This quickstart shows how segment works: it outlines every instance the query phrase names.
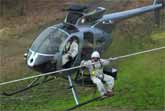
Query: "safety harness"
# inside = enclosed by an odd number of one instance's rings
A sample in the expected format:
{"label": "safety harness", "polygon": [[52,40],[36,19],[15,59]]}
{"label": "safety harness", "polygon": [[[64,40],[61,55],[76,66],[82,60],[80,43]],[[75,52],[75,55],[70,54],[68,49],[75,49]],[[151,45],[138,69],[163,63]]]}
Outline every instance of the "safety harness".
{"label": "safety harness", "polygon": [[[97,76],[96,73],[96,69],[95,64],[92,64],[93,68],[91,74],[92,77],[96,77],[103,81],[104,79],[104,75],[102,73],[102,77]],[[99,62],[101,66],[99,69],[102,69],[103,68],[103,64],[99,58]]]}
{"label": "safety harness", "polygon": [[71,44],[69,41],[65,47],[64,53],[66,53],[70,50]]}

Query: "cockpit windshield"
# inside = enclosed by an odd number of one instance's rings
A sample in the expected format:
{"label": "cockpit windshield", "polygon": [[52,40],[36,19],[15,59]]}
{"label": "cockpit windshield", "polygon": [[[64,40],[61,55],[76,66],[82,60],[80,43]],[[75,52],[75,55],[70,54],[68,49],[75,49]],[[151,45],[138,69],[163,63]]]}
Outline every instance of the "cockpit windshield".
{"label": "cockpit windshield", "polygon": [[33,43],[31,48],[34,52],[35,51],[39,53],[48,54],[56,54],[54,53],[59,52],[59,48],[62,43],[68,36],[68,34],[64,31],[61,29],[53,27],[50,27],[48,28],[40,34],[37,38]]}

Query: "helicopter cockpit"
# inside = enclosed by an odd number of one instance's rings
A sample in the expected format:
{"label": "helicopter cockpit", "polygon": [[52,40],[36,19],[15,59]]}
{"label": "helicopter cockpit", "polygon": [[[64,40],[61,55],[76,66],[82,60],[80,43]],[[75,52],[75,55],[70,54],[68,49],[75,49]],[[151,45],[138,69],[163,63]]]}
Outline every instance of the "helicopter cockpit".
{"label": "helicopter cockpit", "polygon": [[82,5],[73,5],[68,9],[66,10],[69,12],[65,19],[64,23],[72,25],[79,25],[90,24],[97,21],[98,19],[102,18],[103,15],[106,10],[106,9],[102,7],[98,7],[92,11],[89,11],[89,7]]}
{"label": "helicopter cockpit", "polygon": [[67,9],[68,13],[69,12],[67,16],[66,15],[65,23],[72,24],[70,25],[75,25],[79,19],[83,16],[84,16],[84,12],[88,9],[87,8],[86,6],[78,5],[74,5]]}
{"label": "helicopter cockpit", "polygon": [[46,54],[54,54],[60,51],[60,47],[63,41],[68,37],[68,33],[61,29],[56,27],[50,27],[48,28],[39,35],[32,45],[31,50],[32,50],[39,53]]}

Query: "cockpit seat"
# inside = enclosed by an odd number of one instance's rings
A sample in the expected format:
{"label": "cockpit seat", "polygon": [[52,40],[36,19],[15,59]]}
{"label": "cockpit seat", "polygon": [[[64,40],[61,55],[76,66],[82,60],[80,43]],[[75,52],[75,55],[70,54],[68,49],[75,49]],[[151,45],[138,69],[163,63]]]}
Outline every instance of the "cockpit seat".
{"label": "cockpit seat", "polygon": [[[82,71],[84,72],[79,72],[76,79],[75,80],[77,84],[84,86],[84,85],[89,86],[95,86],[92,81],[90,77],[89,71]],[[115,80],[117,80],[117,76],[118,70],[116,68],[110,67],[105,67],[103,70],[104,74],[105,74],[112,76]]]}

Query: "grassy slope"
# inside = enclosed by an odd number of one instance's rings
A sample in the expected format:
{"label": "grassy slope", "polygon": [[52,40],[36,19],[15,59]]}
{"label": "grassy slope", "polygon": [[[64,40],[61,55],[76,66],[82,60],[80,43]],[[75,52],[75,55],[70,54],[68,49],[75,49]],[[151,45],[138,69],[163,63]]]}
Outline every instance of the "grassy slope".
{"label": "grassy slope", "polygon": [[[147,110],[151,109],[154,110],[158,109],[163,111],[165,102],[164,93],[164,84],[165,78],[164,74],[165,64],[165,50],[156,52],[137,56],[122,60],[118,61],[116,63],[119,68],[119,77],[116,82],[115,89],[115,96],[113,98],[102,101],[98,101],[83,107],[81,109],[77,109],[77,111],[83,110],[84,111],[107,111],[110,109],[124,109],[134,110],[132,109],[141,110]],[[61,87],[67,88],[67,83],[66,81],[59,83],[57,80],[44,85],[23,94],[8,98],[3,97],[1,103],[2,103],[1,107],[1,111],[9,111],[7,110],[14,111],[61,111],[73,105],[73,99],[69,91],[65,89],[62,90]],[[95,96],[93,88],[79,88],[79,92],[81,96],[81,101],[89,99]],[[159,35],[157,33],[152,36]],[[59,86],[53,86],[58,85]]]}
{"label": "grassy slope", "polygon": [[[164,99],[164,82],[165,76],[164,78],[165,71],[164,73],[165,63],[165,59],[164,61],[165,55],[165,51],[161,51],[156,53],[149,54],[147,54],[130,58],[129,59],[120,61],[119,66],[119,78],[116,82],[115,90],[116,96],[110,99],[108,99],[104,101],[98,102],[97,104],[91,105],[91,107],[96,106],[98,111],[102,109],[102,108],[106,108],[103,110],[108,111],[111,107],[114,108],[130,109],[145,110],[163,110],[165,102]],[[94,107],[93,110],[95,109]]]}
{"label": "grassy slope", "polygon": [[[156,52],[142,55],[118,61],[114,63],[113,62],[114,66],[118,67],[119,71],[119,77],[116,82],[115,89],[115,94],[117,95],[110,99],[107,99],[103,101],[98,101],[76,110],[78,111],[109,111],[111,108],[115,111],[124,110],[122,111],[131,110],[161,110],[165,109],[163,106],[165,103],[164,88],[165,78],[164,73],[165,75],[165,50]],[[67,108],[68,108],[74,104],[72,96],[70,91],[66,90],[67,85],[67,81],[64,81],[58,78],[57,81],[53,81],[47,84],[40,86],[29,91],[15,96],[9,97],[0,97],[0,111],[62,111]],[[144,26],[140,26],[145,22],[140,23],[142,24],[131,24],[131,29],[129,29],[130,32],[136,30],[137,28],[137,32],[130,33],[126,32],[126,36],[122,31],[114,31],[113,36],[114,34],[114,41],[112,45],[108,49],[105,54],[105,57],[121,55],[146,49],[160,46],[164,46],[165,42],[165,38],[164,34],[165,34],[164,28],[154,31],[153,33],[146,36],[140,34],[139,31],[143,34]],[[80,94],[81,101],[89,99],[97,95],[98,94],[94,94],[94,88],[86,88],[80,87],[78,90]],[[18,74],[25,71],[21,69],[21,71],[16,70]],[[28,45],[31,39],[32,38],[27,38]],[[19,41],[24,41],[24,39],[20,37]],[[13,44],[14,50],[18,48]],[[18,83],[17,88],[22,84],[23,83]],[[22,75],[18,75],[17,78],[22,77]],[[7,46],[6,52],[10,49]],[[12,78],[12,76],[5,78],[7,79]],[[15,41],[8,41],[12,43],[15,43]],[[17,52],[13,51],[11,55]],[[29,35],[25,35],[28,37],[33,35]],[[17,53],[22,54],[23,51]],[[12,88],[16,87],[14,84]],[[132,20],[138,20],[137,18]],[[150,22],[149,25],[145,24],[145,25],[150,26]],[[23,76],[29,76],[28,74]],[[6,76],[8,73],[5,73]],[[20,49],[22,50],[26,48]],[[142,30],[139,29],[142,28]]]}

